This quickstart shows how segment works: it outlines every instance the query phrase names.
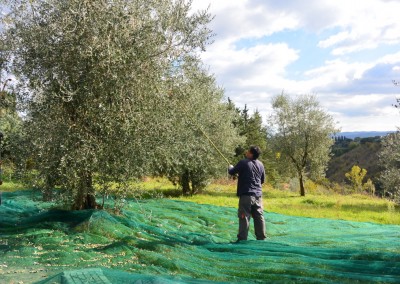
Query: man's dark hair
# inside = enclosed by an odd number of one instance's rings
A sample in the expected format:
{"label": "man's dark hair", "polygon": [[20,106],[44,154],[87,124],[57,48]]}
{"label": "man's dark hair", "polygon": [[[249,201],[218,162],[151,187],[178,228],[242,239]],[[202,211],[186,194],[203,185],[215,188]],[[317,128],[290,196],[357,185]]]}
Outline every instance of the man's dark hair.
{"label": "man's dark hair", "polygon": [[252,155],[253,155],[253,159],[255,160],[258,159],[259,155],[260,157],[261,152],[260,148],[257,146],[250,146],[249,150]]}

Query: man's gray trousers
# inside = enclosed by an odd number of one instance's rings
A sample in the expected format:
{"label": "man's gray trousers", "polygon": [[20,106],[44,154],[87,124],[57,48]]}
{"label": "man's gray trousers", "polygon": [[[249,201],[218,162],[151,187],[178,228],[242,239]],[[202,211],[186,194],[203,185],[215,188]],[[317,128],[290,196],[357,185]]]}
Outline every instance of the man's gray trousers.
{"label": "man's gray trousers", "polygon": [[263,208],[262,197],[243,195],[239,199],[239,210],[238,208],[239,225],[238,240],[247,240],[250,222],[250,218],[253,217],[254,223],[255,233],[257,240],[264,240],[266,237],[265,228],[265,224],[263,212]]}

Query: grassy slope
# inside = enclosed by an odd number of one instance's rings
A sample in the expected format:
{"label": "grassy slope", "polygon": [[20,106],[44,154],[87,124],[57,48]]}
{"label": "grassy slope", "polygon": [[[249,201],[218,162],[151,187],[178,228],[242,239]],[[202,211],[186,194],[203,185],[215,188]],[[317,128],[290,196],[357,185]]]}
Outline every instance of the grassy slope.
{"label": "grassy slope", "polygon": [[348,179],[345,178],[345,173],[349,172],[354,165],[357,165],[367,170],[367,174],[364,180],[365,183],[370,177],[375,183],[378,179],[379,174],[381,170],[377,162],[378,158],[378,154],[381,148],[381,144],[377,142],[367,142],[366,144],[361,144],[357,147],[342,155],[337,157],[334,157],[329,161],[328,168],[326,175],[329,180],[340,183],[344,182]]}
{"label": "grassy slope", "polygon": [[[268,186],[264,186],[264,207],[266,211],[295,216],[349,220],[353,221],[370,222],[385,224],[393,224],[400,225],[400,208],[395,206],[393,202],[383,199],[360,194],[348,195],[332,194],[328,195],[310,194],[306,194],[306,197],[300,197],[298,193],[274,189]],[[236,186],[235,182],[225,182],[215,183],[207,187],[203,193],[194,196],[186,197],[172,197],[176,199],[194,202],[201,204],[207,204],[237,208],[238,199],[235,195]],[[153,187],[166,194],[170,192],[176,193],[177,191],[163,179],[154,179],[144,183],[143,188],[149,190]]]}
{"label": "grassy slope", "polygon": [[[314,194],[306,194],[306,197],[300,197],[298,193],[274,189],[268,186],[264,186],[264,207],[266,211],[278,213],[293,216],[320,218],[338,219],[365,222],[371,222],[383,224],[391,224],[400,225],[400,208],[390,201],[380,198],[357,194],[351,195],[329,194],[330,195]],[[135,195],[145,198],[163,195],[170,198],[198,203],[237,208],[238,199],[235,195],[236,185],[234,181],[228,181],[224,180],[210,185],[205,189],[203,193],[193,196],[183,197],[179,195],[181,191],[167,180],[159,178],[154,179],[148,179],[142,183],[133,185],[136,190]],[[21,189],[21,184],[4,183],[0,188],[1,191],[11,191]]]}

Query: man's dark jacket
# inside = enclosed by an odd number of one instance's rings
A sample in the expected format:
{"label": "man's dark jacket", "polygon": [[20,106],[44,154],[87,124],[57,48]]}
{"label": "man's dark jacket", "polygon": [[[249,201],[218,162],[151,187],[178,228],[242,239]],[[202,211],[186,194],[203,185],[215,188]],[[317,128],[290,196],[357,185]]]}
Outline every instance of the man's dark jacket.
{"label": "man's dark jacket", "polygon": [[263,164],[258,160],[242,159],[244,160],[239,161],[237,165],[232,168],[229,172],[230,176],[231,175],[239,174],[238,180],[237,189],[237,196],[245,195],[262,196],[262,185],[265,180],[265,172]]}

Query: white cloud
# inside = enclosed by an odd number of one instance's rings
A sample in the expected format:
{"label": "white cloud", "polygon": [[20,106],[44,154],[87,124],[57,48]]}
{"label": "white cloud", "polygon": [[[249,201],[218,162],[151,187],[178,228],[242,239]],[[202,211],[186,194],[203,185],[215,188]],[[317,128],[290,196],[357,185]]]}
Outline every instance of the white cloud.
{"label": "white cloud", "polygon": [[305,75],[323,82],[325,82],[324,84],[333,82],[338,84],[352,80],[361,78],[363,73],[369,68],[373,67],[373,64],[367,63],[349,63],[339,59],[335,59],[337,60],[326,61],[324,66],[319,67],[305,72]]}
{"label": "white cloud", "polygon": [[343,131],[358,131],[395,130],[400,124],[398,109],[394,108],[388,101],[395,102],[395,93],[385,95],[379,94],[355,95],[331,94],[328,96],[319,96],[322,106],[329,110],[335,110],[333,111],[329,111],[338,122]]}
{"label": "white cloud", "polygon": [[[288,29],[294,29],[298,27],[298,21],[296,16],[284,10],[273,12],[269,10],[268,2],[258,1],[234,0],[236,1],[219,0],[209,3],[210,11],[215,17],[210,26],[217,35],[218,40],[233,42],[240,39],[247,38],[258,38]],[[208,7],[207,1],[201,0],[197,0],[193,2],[195,9],[204,9]]]}
{"label": "white cloud", "polygon": [[341,55],[367,49],[372,49],[384,44],[396,44],[400,43],[400,23],[398,20],[398,12],[400,7],[400,3],[395,1],[385,3],[379,0],[359,0],[347,1],[342,0],[334,2],[337,4],[337,17],[334,23],[331,24],[331,27],[340,28],[340,31],[319,42],[319,46],[323,48],[333,47],[332,54],[337,55]]}
{"label": "white cloud", "polygon": [[[283,89],[287,85],[286,70],[288,66],[299,58],[298,51],[290,48],[286,43],[263,44],[237,49],[235,45],[224,42],[213,45],[202,57],[203,61],[210,66],[211,72],[215,74],[219,83],[224,86],[229,97],[233,92],[237,94],[246,92],[256,94],[262,93],[269,90],[275,93]],[[295,81],[292,85],[296,85]]]}
{"label": "white cloud", "polygon": [[[391,45],[400,43],[400,22],[398,16],[400,1],[366,0],[339,0],[335,1],[321,0],[309,0],[306,6],[303,1],[291,0],[282,1],[262,0],[234,1],[220,0],[211,2],[210,11],[216,15],[211,27],[217,35],[214,43],[202,57],[226,92],[226,96],[230,97],[242,108],[246,103],[250,109],[257,109],[265,116],[271,111],[270,98],[283,90],[290,94],[316,93],[323,104],[341,123],[343,130],[383,130],[394,129],[400,122],[400,115],[391,105],[395,100],[395,88],[391,81],[400,78],[400,50],[378,57],[370,57],[364,60],[361,55],[355,59],[352,55],[359,55],[360,51],[371,50],[378,51],[382,45]],[[268,37],[283,31],[301,32],[317,39],[314,50],[309,50],[291,46],[293,39],[284,39],[280,41],[268,42]],[[293,71],[293,65],[300,61],[305,53],[317,50],[327,50],[330,56],[325,59],[317,58],[321,64],[308,70],[300,69]],[[208,3],[203,0],[194,0],[195,7],[207,8]]]}
{"label": "white cloud", "polygon": [[397,130],[400,124],[395,121],[398,121],[399,114],[397,113],[396,115],[388,116],[371,116],[355,117],[351,117],[343,116],[343,113],[339,117],[339,126],[341,129],[341,131],[392,131]]}

